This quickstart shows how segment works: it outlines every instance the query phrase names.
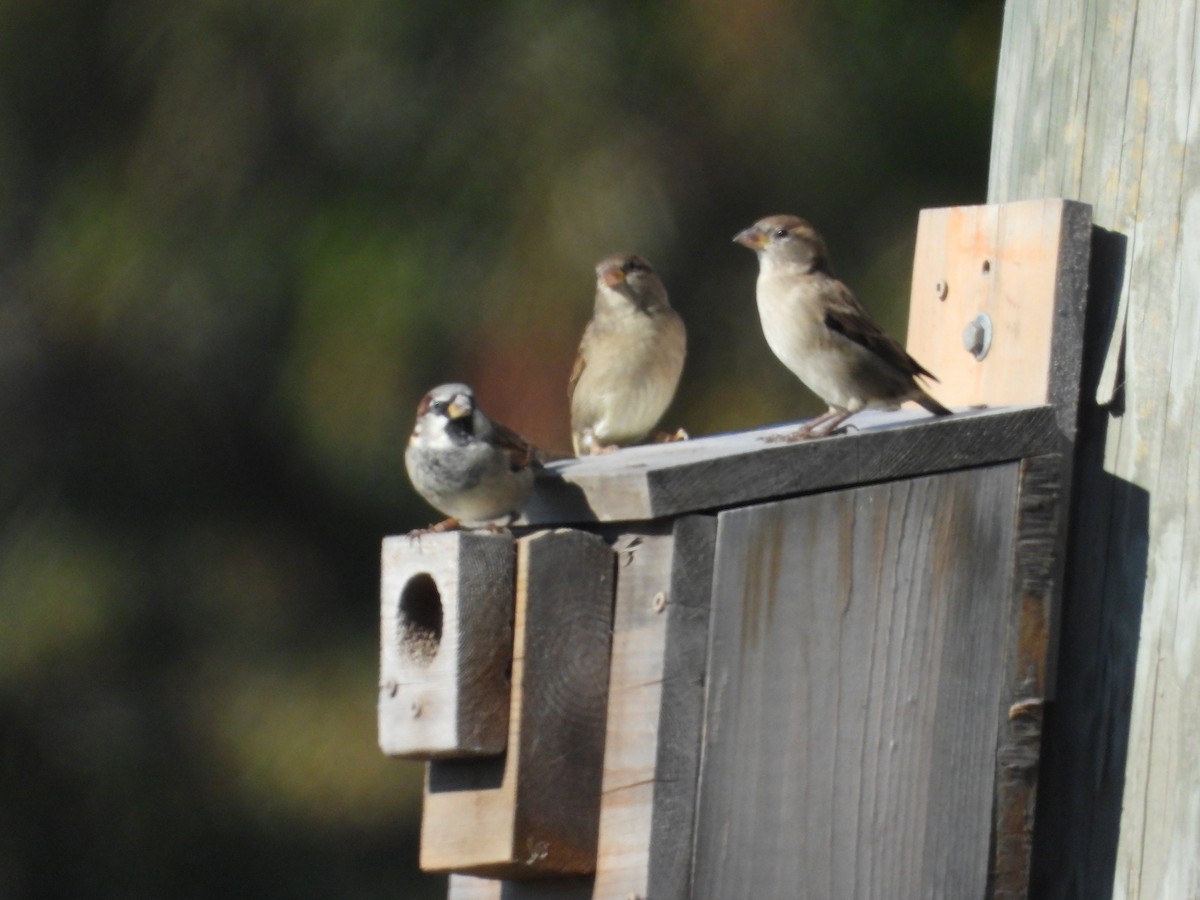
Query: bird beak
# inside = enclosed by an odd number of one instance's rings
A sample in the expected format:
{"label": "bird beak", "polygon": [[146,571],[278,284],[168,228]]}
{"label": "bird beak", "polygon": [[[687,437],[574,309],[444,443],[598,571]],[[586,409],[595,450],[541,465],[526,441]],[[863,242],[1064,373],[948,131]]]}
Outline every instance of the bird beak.
{"label": "bird beak", "polygon": [[733,239],[734,242],[753,250],[761,250],[766,244],[766,240],[764,234],[755,226],[751,226],[737,234]]}
{"label": "bird beak", "polygon": [[447,412],[450,419],[455,421],[471,416],[473,412],[473,406],[469,398],[461,394],[453,398],[453,399],[447,406]]}
{"label": "bird beak", "polygon": [[626,282],[626,278],[625,273],[618,264],[606,268],[601,271],[600,276],[606,286],[613,288]]}

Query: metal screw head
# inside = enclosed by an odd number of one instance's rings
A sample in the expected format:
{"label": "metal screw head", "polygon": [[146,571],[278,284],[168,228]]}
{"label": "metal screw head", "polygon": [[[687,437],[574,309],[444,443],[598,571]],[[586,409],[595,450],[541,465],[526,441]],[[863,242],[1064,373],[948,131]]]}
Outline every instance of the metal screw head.
{"label": "metal screw head", "polygon": [[982,361],[987,355],[990,349],[993,330],[990,318],[986,313],[980,313],[968,323],[963,332],[962,338],[965,349],[973,355],[978,361]]}
{"label": "metal screw head", "polygon": [[666,606],[667,600],[665,592],[660,591],[654,595],[652,602],[652,608],[657,613],[663,612]]}

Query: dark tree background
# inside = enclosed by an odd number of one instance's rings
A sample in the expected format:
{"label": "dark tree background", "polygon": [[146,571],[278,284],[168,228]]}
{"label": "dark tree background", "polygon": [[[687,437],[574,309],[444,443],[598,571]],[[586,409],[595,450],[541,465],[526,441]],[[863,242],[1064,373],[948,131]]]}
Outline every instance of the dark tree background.
{"label": "dark tree background", "polygon": [[192,0],[5,0],[0,3],[0,898],[441,897],[444,882],[415,873],[420,766],[382,758],[375,745],[378,539],[433,519],[408,486],[400,459],[417,398],[431,385],[453,379],[474,383],[487,410],[540,443],[567,447],[565,379],[591,303],[594,262],[615,250],[637,250],[657,265],[690,329],[689,368],[667,423],[701,434],[799,417],[820,407],[767,352],[753,304],[754,259],[729,238],[765,213],[798,212],[826,232],[837,267],[889,330],[901,337],[918,208],[983,201],[1001,0],[915,3],[782,0],[564,3],[547,0]]}

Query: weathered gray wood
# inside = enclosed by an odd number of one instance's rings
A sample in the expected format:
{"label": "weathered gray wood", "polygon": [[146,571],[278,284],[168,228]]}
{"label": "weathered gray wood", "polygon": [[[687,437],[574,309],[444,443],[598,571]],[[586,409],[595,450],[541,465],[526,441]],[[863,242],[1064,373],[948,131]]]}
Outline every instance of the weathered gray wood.
{"label": "weathered gray wood", "polygon": [[511,536],[463,532],[427,535],[417,541],[401,535],[383,540],[381,563],[381,672],[378,705],[379,744],[385,754],[421,759],[491,755],[503,752],[508,734],[509,686],[505,673],[511,659],[515,550]]}
{"label": "weathered gray wood", "polygon": [[618,583],[615,613],[599,845],[595,897],[649,896],[663,900],[688,898],[694,808],[700,749],[711,580],[716,523],[713,517],[692,516],[679,519],[670,525],[640,526],[618,540]]}
{"label": "weathered gray wood", "polygon": [[694,831],[701,753],[713,570],[715,561],[717,523],[715,518],[694,516],[675,520],[673,531],[675,548],[667,613],[668,624],[655,770],[656,780],[650,838],[648,891],[643,896],[660,900],[689,900]]}
{"label": "weathered gray wood", "polygon": [[524,512],[526,524],[642,520],[729,507],[789,495],[1021,458],[1060,450],[1053,407],[1022,407],[962,411],[953,416],[934,419],[923,411],[865,411],[854,416],[848,434],[791,444],[771,440],[796,429],[796,423],[746,432],[699,438],[683,442],[627,448],[614,453],[551,464],[549,475],[540,479]]}
{"label": "weathered gray wood", "polygon": [[1000,707],[1008,700],[1003,680],[1007,626],[1013,619],[1012,567],[1019,467],[1012,463],[727,511],[720,515],[714,584],[706,726],[700,790],[693,890],[697,900],[776,897],[859,898],[983,897],[992,866],[993,805]]}
{"label": "weathered gray wood", "polygon": [[1003,693],[999,712],[993,876],[988,896],[1010,900],[1026,897],[1028,893],[1044,703],[1052,692],[1052,660],[1058,641],[1057,629],[1065,531],[1066,503],[1063,493],[1064,461],[1058,454],[1028,459],[1021,462],[1010,598],[1010,612],[1002,676]]}
{"label": "weathered gray wood", "polygon": [[1070,196],[1092,204],[1095,223],[1113,232],[1090,305],[1115,323],[1111,333],[1091,334],[1084,397],[1096,396],[1106,407],[1087,406],[1081,420],[1073,520],[1057,701],[1046,713],[1046,746],[1035,853],[1035,880],[1039,897],[1200,897],[1200,652],[1200,602],[1200,516],[1196,516],[1200,470],[1198,351],[1200,344],[1200,18],[1196,3],[1161,0],[1031,0],[1007,4],[997,92],[989,192],[992,203],[1037,196]]}
{"label": "weathered gray wood", "polygon": [[531,535],[517,540],[517,577],[508,744],[502,758],[429,762],[421,837],[421,866],[427,870],[511,878],[590,873],[595,867],[614,581],[614,556],[603,538],[582,531],[562,530]]}

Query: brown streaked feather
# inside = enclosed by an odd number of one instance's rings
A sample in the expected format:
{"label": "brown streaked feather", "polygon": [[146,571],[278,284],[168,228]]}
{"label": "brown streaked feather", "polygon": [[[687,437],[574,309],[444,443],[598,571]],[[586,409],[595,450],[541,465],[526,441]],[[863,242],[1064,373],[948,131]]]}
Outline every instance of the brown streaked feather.
{"label": "brown streaked feather", "polygon": [[824,321],[825,326],[862,346],[902,372],[915,376],[919,375],[937,381],[936,377],[913,359],[897,341],[881,329],[870,316],[850,289],[840,281],[835,281],[836,293],[830,292],[829,305],[825,312]]}
{"label": "brown streaked feather", "polygon": [[573,400],[573,396],[578,383],[586,367],[586,361],[582,346],[580,351],[577,355],[569,378],[567,394],[569,404]]}
{"label": "brown streaked feather", "polygon": [[538,452],[535,447],[518,434],[502,424],[493,422],[492,426],[494,443],[505,451],[509,459],[509,463],[511,471],[517,471],[531,464],[538,461]]}

